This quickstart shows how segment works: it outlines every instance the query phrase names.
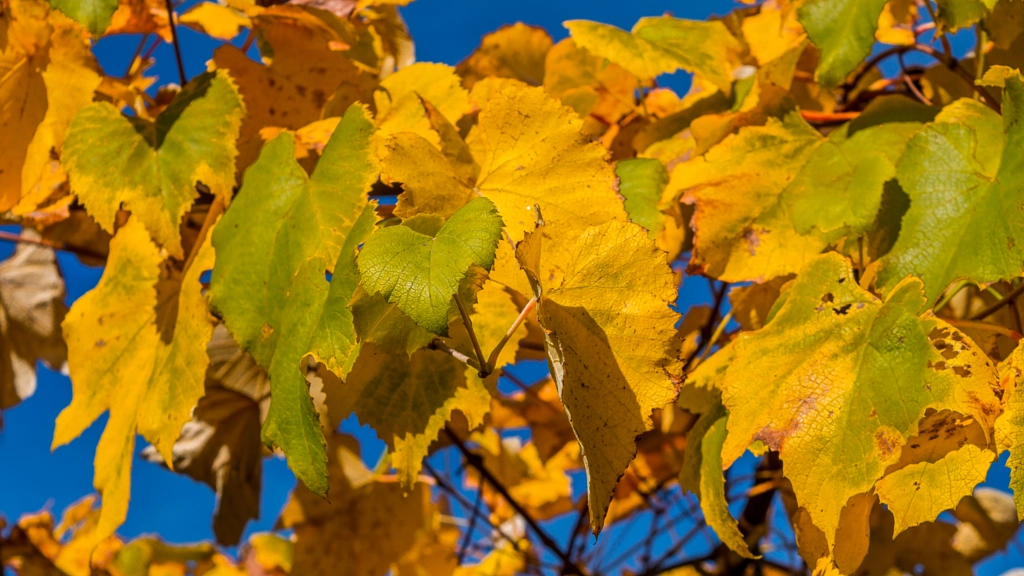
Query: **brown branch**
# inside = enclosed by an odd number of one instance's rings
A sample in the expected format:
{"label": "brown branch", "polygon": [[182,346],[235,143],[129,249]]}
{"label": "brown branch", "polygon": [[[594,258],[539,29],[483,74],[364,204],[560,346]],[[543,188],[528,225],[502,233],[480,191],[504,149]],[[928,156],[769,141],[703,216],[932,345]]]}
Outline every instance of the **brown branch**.
{"label": "brown branch", "polygon": [[907,69],[904,59],[904,53],[901,52],[897,54],[901,72],[901,76],[907,87],[914,96],[917,99],[924,104],[929,106],[933,105],[932,101],[924,95],[916,85],[916,80]]}
{"label": "brown branch", "polygon": [[478,511],[483,495],[483,485],[481,484],[477,490],[476,499],[472,508],[470,521],[457,554],[457,565],[461,566],[465,560],[465,556],[471,542],[477,519],[480,514]]}
{"label": "brown branch", "polygon": [[492,368],[485,357],[475,333],[471,318],[467,309],[462,301],[461,297],[456,293],[454,297],[465,327],[469,336],[479,365],[478,370],[480,378],[485,378],[492,372]]}
{"label": "brown branch", "polygon": [[819,123],[823,124],[840,123],[855,119],[862,113],[857,111],[849,112],[835,112],[831,113],[807,110],[801,110],[800,113],[803,119],[811,123]]}
{"label": "brown branch", "polygon": [[480,373],[480,366],[477,361],[456,350],[453,349],[448,346],[439,338],[434,338],[428,346],[428,348],[444,352],[450,355],[459,361],[475,369]]}
{"label": "brown branch", "polygon": [[0,241],[9,241],[17,243],[22,243],[31,244],[56,250],[99,259],[104,261],[108,256],[87,248],[70,245],[41,238],[39,239],[30,238],[7,232],[0,231]]}
{"label": "brown branch", "polygon": [[693,361],[700,356],[705,348],[709,348],[714,344],[710,341],[714,331],[714,329],[719,318],[721,306],[729,285],[727,282],[722,282],[714,296],[714,300],[712,308],[712,313],[707,321],[701,329],[701,342],[691,355],[686,358],[683,365],[683,371],[688,370]]}
{"label": "brown branch", "polygon": [[970,320],[982,320],[987,317],[996,312],[1004,306],[1014,303],[1015,299],[1023,293],[1024,293],[1024,283],[1022,283],[999,301],[989,306],[978,313],[970,317]]}
{"label": "brown branch", "polygon": [[467,464],[475,469],[484,481],[490,484],[505,500],[516,513],[523,518],[526,523],[537,535],[545,546],[563,562],[563,574],[569,574],[579,576],[583,576],[581,569],[573,562],[554,540],[518,502],[508,491],[505,487],[490,471],[485,465],[482,458],[468,449],[462,440],[449,427],[445,426],[445,433],[462,454]]}
{"label": "brown branch", "polygon": [[187,77],[185,71],[175,19],[175,15],[172,0],[165,0],[166,9],[168,14],[169,25],[172,35],[172,41],[181,83],[183,87],[187,82]]}
{"label": "brown branch", "polygon": [[975,84],[975,77],[966,70],[962,66],[957,59],[949,56],[929,46],[921,44],[916,44],[912,48],[923,53],[928,55],[942,63],[959,76],[981,96],[984,103],[997,112],[1001,113],[1001,107],[998,102],[985,87]]}

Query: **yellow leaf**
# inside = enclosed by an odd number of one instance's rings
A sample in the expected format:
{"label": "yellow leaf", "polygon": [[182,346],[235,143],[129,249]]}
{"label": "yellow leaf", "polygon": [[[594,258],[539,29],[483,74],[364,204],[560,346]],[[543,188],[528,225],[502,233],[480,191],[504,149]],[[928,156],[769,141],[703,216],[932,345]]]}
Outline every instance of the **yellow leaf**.
{"label": "yellow leaf", "polygon": [[403,192],[399,196],[394,212],[396,216],[406,219],[417,214],[437,214],[448,218],[475,196],[471,186],[473,182],[466,182],[457,175],[449,160],[429,140],[414,132],[401,132],[392,135],[385,140],[386,155],[382,164],[382,176],[385,181],[403,183]]}
{"label": "yellow leaf", "polygon": [[894,45],[912,45],[917,41],[913,30],[914,24],[917,20],[917,6],[909,0],[890,0],[883,9],[878,22],[878,28],[874,35],[879,42]]}
{"label": "yellow leaf", "polygon": [[[518,259],[539,289],[538,317],[546,332],[545,345],[555,381],[581,447],[588,474],[588,494],[594,532],[600,530],[619,477],[636,454],[635,438],[652,427],[651,412],[673,401],[677,392],[668,375],[677,369],[675,323],[680,316],[667,306],[676,299],[676,286],[664,256],[640,225],[614,221],[584,229],[571,256],[553,260],[565,273],[564,282],[550,282],[548,274],[539,271],[541,233],[533,232],[517,248]],[[546,228],[559,230],[549,223]]]}
{"label": "yellow leaf", "polygon": [[754,440],[760,440],[779,453],[799,504],[807,509],[831,546],[836,541],[841,511],[851,497],[868,492],[905,450],[927,409],[956,411],[974,418],[989,432],[1000,407],[992,389],[996,373],[984,353],[955,329],[923,311],[926,302],[919,279],[907,279],[882,300],[856,285],[849,260],[833,253],[816,258],[793,282],[772,320],[761,330],[742,334],[732,343],[735,354],[722,381],[723,403],[730,413],[729,434],[722,452],[727,466],[740,457]]}
{"label": "yellow leaf", "polygon": [[576,240],[588,226],[603,224],[611,220],[626,220],[626,215],[621,201],[612,189],[616,178],[612,167],[605,160],[606,151],[599,144],[588,142],[580,132],[582,122],[572,110],[558,104],[540,89],[509,84],[496,92],[486,103],[467,140],[474,157],[481,170],[475,189],[496,204],[512,241],[520,241],[526,232],[533,229],[538,216],[534,206],[538,206],[546,226],[538,232],[545,237],[539,275],[545,278],[552,274],[559,276],[569,262]]}
{"label": "yellow leaf", "polygon": [[348,105],[356,101],[369,102],[377,81],[375,76],[360,69],[342,53],[331,48],[331,36],[317,27],[318,21],[301,21],[264,17],[256,21],[259,32],[273,49],[273,57],[268,66],[254,61],[238,49],[225,43],[213,53],[212,67],[227,70],[238,87],[246,106],[238,141],[239,155],[236,168],[239,175],[255,160],[263,143],[259,130],[269,126],[297,130],[321,119],[321,113],[329,102],[334,112],[328,116],[342,116]]}
{"label": "yellow leaf", "polygon": [[590,115],[607,124],[613,124],[635,109],[635,93],[640,83],[636,77],[617,64],[609,63],[579,46],[570,38],[561,41],[548,52],[545,65],[544,88],[550,95],[561,100],[563,104],[571,107],[581,116]]}
{"label": "yellow leaf", "polygon": [[251,27],[250,19],[244,14],[228,6],[211,2],[203,2],[196,5],[180,16],[179,23],[186,25],[217,39],[229,41],[236,37],[242,29]]}
{"label": "yellow leaf", "polygon": [[63,326],[68,348],[68,364],[73,390],[72,402],[57,418],[53,442],[54,449],[73,440],[103,412],[109,410],[111,414],[96,451],[94,485],[103,495],[103,506],[96,532],[97,539],[111,535],[127,515],[131,465],[137,431],[155,445],[170,465],[172,447],[203,391],[204,374],[209,361],[205,349],[214,328],[201,290],[200,275],[213,266],[213,251],[208,238],[182,280],[171,340],[157,327],[157,283],[162,259],[141,222],[133,218],[115,235],[106,269],[97,287],[78,300],[69,312]]}
{"label": "yellow leaf", "polygon": [[377,112],[376,122],[382,136],[402,132],[414,132],[422,136],[435,145],[439,144],[439,137],[432,127],[421,100],[429,102],[453,125],[469,108],[469,97],[454,69],[444,64],[428,63],[417,63],[400,70],[382,80],[379,89],[373,94]]}
{"label": "yellow leaf", "polygon": [[456,71],[463,79],[463,85],[469,89],[478,81],[487,77],[515,78],[533,86],[540,86],[545,80],[545,58],[553,43],[549,34],[542,28],[517,22],[503,27],[484,36],[476,50],[456,67]]}
{"label": "yellow leaf", "polygon": [[78,111],[92,101],[94,92],[100,83],[99,68],[79,27],[69,22],[54,19],[55,23],[48,56],[50,60],[42,75],[46,88],[46,113],[29,144],[21,174],[21,200],[13,209],[14,214],[26,214],[34,211],[60,190],[67,177],[56,159],[59,155],[71,120]]}
{"label": "yellow leaf", "polygon": [[797,232],[788,212],[782,204],[782,192],[797,170],[802,167],[821,140],[821,136],[794,114],[783,122],[772,119],[764,127],[749,127],[728,138],[702,158],[677,165],[665,190],[665,200],[681,195],[685,203],[697,205],[691,224],[695,230],[694,253],[690,266],[711,276],[727,281],[753,280],[759,282],[798,271],[828,245],[827,237],[814,231],[804,236]]}
{"label": "yellow leaf", "polygon": [[411,550],[420,532],[432,528],[435,511],[428,485],[417,481],[410,487],[411,493],[406,497],[401,486],[391,478],[375,476],[361,461],[355,438],[335,433],[328,438],[328,459],[331,501],[321,498],[300,484],[281,513],[280,524],[295,531],[294,565],[290,568],[292,574],[330,574],[342,566],[347,576],[377,576],[388,572],[390,566]]}
{"label": "yellow leaf", "polygon": [[[957,449],[940,456],[937,460],[914,463],[889,474],[876,483],[876,490],[882,503],[893,513],[895,520],[894,536],[908,528],[937,518],[940,513],[956,506],[961,499],[973,493],[975,486],[983,482],[996,455],[994,451],[986,449],[983,436],[981,446],[976,443],[968,443]],[[939,429],[942,434],[951,435],[948,431]],[[981,432],[981,427],[975,424],[974,428]]]}

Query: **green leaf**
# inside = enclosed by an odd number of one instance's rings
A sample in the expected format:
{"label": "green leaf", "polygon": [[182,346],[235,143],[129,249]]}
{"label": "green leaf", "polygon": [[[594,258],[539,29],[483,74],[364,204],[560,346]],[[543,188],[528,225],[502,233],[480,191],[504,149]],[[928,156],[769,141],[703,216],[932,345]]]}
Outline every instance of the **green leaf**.
{"label": "green leaf", "polygon": [[935,0],[938,7],[938,22],[940,29],[954,31],[973,25],[987,15],[994,7],[998,0]]}
{"label": "green leaf", "polygon": [[807,234],[816,229],[825,233],[847,228],[859,236],[871,228],[880,206],[885,183],[896,176],[895,165],[903,151],[907,141],[922,125],[915,122],[891,122],[865,128],[850,135],[850,125],[845,125],[829,134],[828,138],[811,154],[806,163],[786,189],[786,203],[792,203],[792,219],[798,233]]}
{"label": "green leaf", "polygon": [[701,462],[700,489],[700,503],[705,519],[722,541],[732,550],[744,558],[758,558],[751,551],[729,509],[729,503],[726,496],[725,483],[723,472],[721,451],[727,435],[728,415],[721,417],[712,424],[700,442]]}
{"label": "green leaf", "polygon": [[193,79],[154,121],[125,116],[110,103],[96,103],[85,107],[72,119],[60,159],[70,177],[71,186],[91,216],[108,232],[113,232],[116,214],[122,205],[143,223],[155,241],[177,258],[183,258],[179,225],[198,194],[196,184],[201,182],[226,203],[230,200],[234,179],[236,150],[235,143],[244,110],[241,98],[226,72],[207,72]]}
{"label": "green leaf", "polygon": [[664,217],[658,208],[662,193],[668,181],[668,173],[664,165],[660,160],[647,158],[633,158],[617,162],[616,167],[616,174],[619,179],[619,192],[625,199],[625,208],[631,221],[642,226],[648,230],[650,238],[655,239],[664,227]]}
{"label": "green leaf", "polygon": [[725,464],[730,465],[757,439],[780,453],[799,505],[809,512],[815,525],[825,533],[830,549],[835,539],[842,508],[852,496],[870,491],[889,466],[896,463],[908,438],[918,432],[919,421],[929,409],[948,410],[973,417],[989,432],[1000,405],[991,388],[997,375],[984,352],[957,330],[927,312],[921,282],[913,277],[903,281],[882,300],[858,286],[848,260],[831,252],[814,260],[793,282],[772,321],[761,330],[741,334],[733,343],[735,355],[729,364],[722,383],[723,403],[729,411],[729,435],[722,451]]}
{"label": "green leaf", "polygon": [[875,31],[886,0],[811,0],[799,8],[798,18],[812,41],[821,52],[815,79],[826,88],[837,86],[868,56],[875,41]]}
{"label": "green leaf", "polygon": [[[263,431],[264,440],[283,449],[295,474],[312,490],[323,495],[327,488],[324,442],[316,412],[308,391],[302,359],[309,352],[343,370],[350,362],[352,332],[342,324],[326,326],[343,315],[342,304],[354,285],[352,263],[355,248],[372,226],[372,208],[368,208],[366,193],[378,175],[370,145],[373,128],[363,107],[353,105],[342,118],[310,177],[296,161],[294,137],[287,131],[265,145],[258,160],[246,172],[243,187],[212,237],[219,258],[211,280],[212,305],[219,310],[237,343],[271,374],[272,400]],[[329,262],[336,262],[339,269],[329,288],[325,278]]]}
{"label": "green leaf", "polygon": [[412,229],[408,223],[378,230],[366,242],[358,258],[358,264],[365,288],[371,293],[381,293],[388,302],[396,304],[400,310],[429,331],[442,336],[448,336],[448,309],[461,281],[472,265],[488,269],[492,266],[497,243],[501,236],[502,220],[493,203],[485,198],[476,198],[453,214],[434,236]]}
{"label": "green leaf", "polygon": [[702,75],[725,93],[730,93],[735,68],[739,66],[740,44],[721,21],[695,21],[666,17],[641,18],[630,33],[611,25],[582,20],[571,20],[564,23],[576,44],[596,55],[618,64],[641,79],[649,79],[681,69]]}
{"label": "green leaf", "polygon": [[997,422],[997,437],[1005,438],[1010,446],[1010,454],[1005,466],[1010,469],[1010,487],[1013,492],[1018,519],[1024,519],[1024,346],[1018,346],[1000,366],[1001,383],[1005,386],[1004,401],[1005,412]]}
{"label": "green leaf", "polygon": [[371,202],[364,207],[362,212],[352,227],[339,254],[331,280],[330,287],[319,322],[312,336],[311,351],[315,359],[341,378],[346,377],[358,355],[358,345],[353,315],[349,304],[355,293],[359,283],[359,273],[356,263],[357,248],[374,232],[376,220],[375,203]]}
{"label": "green leaf", "polygon": [[94,36],[100,36],[111,23],[111,19],[118,6],[118,0],[48,0],[51,6],[59,10],[72,19],[78,22]]}
{"label": "green leaf", "polygon": [[911,200],[910,207],[903,219],[900,234],[890,253],[884,259],[878,278],[882,286],[891,287],[909,274],[923,279],[929,301],[934,301],[948,284],[960,278],[968,278],[979,283],[1015,278],[1024,271],[1024,81],[1017,75],[1007,78],[1003,96],[1003,118],[977,101],[960,100],[946,107],[935,120],[912,138],[897,166],[898,181]]}

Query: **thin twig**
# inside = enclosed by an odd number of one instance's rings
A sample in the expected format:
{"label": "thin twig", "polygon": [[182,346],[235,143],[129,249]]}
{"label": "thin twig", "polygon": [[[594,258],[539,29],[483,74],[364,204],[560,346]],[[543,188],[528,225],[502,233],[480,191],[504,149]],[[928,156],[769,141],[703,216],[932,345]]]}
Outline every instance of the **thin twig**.
{"label": "thin twig", "polygon": [[517,551],[521,551],[518,542],[510,536],[505,533],[500,525],[495,524],[483,513],[472,508],[469,501],[456,489],[447,482],[430,464],[427,460],[423,461],[424,468],[441,489],[453,497],[464,507],[472,513],[475,511],[488,523],[489,527],[505,540],[511,544]]}
{"label": "thin twig", "polygon": [[937,13],[932,6],[930,0],[923,0],[922,4],[924,5],[933,23],[936,23],[936,32],[942,44],[943,50],[948,58],[953,58],[952,48],[947,35],[944,31],[939,31],[937,27],[938,19]]}
{"label": "thin twig", "polygon": [[187,83],[187,79],[180,47],[177,28],[175,20],[175,15],[172,0],[165,0],[166,9],[168,14],[169,25],[172,35],[172,41],[176,58],[178,70],[182,87]]}
{"label": "thin twig", "polygon": [[998,102],[985,87],[975,84],[975,79],[967,70],[962,67],[957,59],[949,57],[930,46],[919,44],[915,44],[912,49],[919,51],[932,57],[945,65],[959,76],[982,96],[984,103],[997,112],[1001,113],[1001,107]]}
{"label": "thin twig", "polygon": [[435,338],[428,346],[428,348],[441,351],[446,353],[458,360],[477,370],[479,373],[480,369],[480,366],[477,361],[456,350],[449,347],[440,338]]}
{"label": "thin twig", "polygon": [[1013,303],[1017,297],[1024,293],[1024,283],[1014,289],[1000,300],[970,317],[970,320],[981,320],[996,312],[1004,306],[1008,305]]}
{"label": "thin twig", "polygon": [[901,76],[910,92],[921,102],[929,106],[933,105],[932,101],[923,94],[917,86],[914,79],[907,69],[904,59],[904,52],[901,52],[897,55],[901,71]]}
{"label": "thin twig", "polygon": [[570,534],[570,539],[567,548],[567,556],[572,557],[574,550],[576,540],[583,530],[583,524],[589,517],[589,498],[583,498],[582,503],[575,522],[573,530]]}
{"label": "thin twig", "polygon": [[72,253],[77,255],[84,256],[105,260],[107,256],[83,247],[73,246],[41,238],[39,239],[31,238],[8,232],[0,231],[0,240],[21,243],[31,244],[56,250]]}
{"label": "thin twig", "polygon": [[730,310],[726,315],[719,323],[709,340],[709,345],[705,347],[700,359],[702,363],[710,353],[712,347],[720,338],[726,327],[732,319],[734,311]]}
{"label": "thin twig", "polygon": [[471,318],[460,296],[456,293],[454,298],[473,346],[479,365],[478,369],[479,375],[483,378],[487,377],[493,370],[484,355],[474,330]]}
{"label": "thin twig", "polygon": [[468,449],[460,437],[447,426],[444,427],[445,432],[452,442],[462,454],[467,463],[479,473],[482,479],[490,484],[505,500],[516,513],[523,518],[526,523],[537,535],[545,546],[561,560],[566,574],[572,574],[578,576],[583,576],[582,571],[571,560],[553,539],[511,495],[502,483],[496,478],[484,464],[482,458]]}
{"label": "thin twig", "polygon": [[701,340],[698,346],[690,356],[685,359],[683,369],[685,371],[689,368],[693,361],[701,355],[705,347],[710,347],[711,343],[710,340],[720,313],[720,309],[729,285],[728,283],[722,282],[714,296],[714,302],[712,308],[712,312],[708,320],[701,329]]}
{"label": "thin twig", "polygon": [[536,296],[526,304],[516,319],[491,353],[487,360],[487,366],[492,370],[497,368],[498,357],[506,344],[522,324],[525,320],[529,313],[533,310],[537,303]]}
{"label": "thin twig", "polygon": [[461,566],[463,563],[474,533],[476,521],[479,515],[478,511],[483,494],[483,485],[481,484],[477,490],[476,499],[474,503],[469,524],[465,533],[463,541],[457,553],[457,565]]}

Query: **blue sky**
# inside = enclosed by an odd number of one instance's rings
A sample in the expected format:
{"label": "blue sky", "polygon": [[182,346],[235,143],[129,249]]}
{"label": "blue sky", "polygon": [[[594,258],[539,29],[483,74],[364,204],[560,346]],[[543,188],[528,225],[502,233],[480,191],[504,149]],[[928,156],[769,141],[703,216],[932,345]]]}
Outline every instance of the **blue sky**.
{"label": "blue sky", "polygon": [[[92,492],[93,452],[106,421],[105,415],[69,445],[50,452],[54,418],[71,401],[70,381],[64,376],[40,367],[37,394],[6,414],[0,442],[0,513],[12,521],[22,514],[48,508],[59,513],[65,506]],[[483,35],[505,24],[520,21],[545,27],[557,41],[567,36],[561,22],[570,19],[589,19],[611,23],[627,29],[640,17],[658,15],[667,10],[680,17],[699,19],[728,12],[734,5],[730,0],[657,1],[653,0],[610,1],[520,0],[509,2],[458,0],[419,0],[402,10],[415,40],[418,60],[456,64],[474,49]],[[134,462],[130,511],[120,534],[126,539],[153,532],[174,543],[213,539],[211,520],[215,497],[209,488],[181,475],[176,475],[137,457]],[[247,533],[270,529],[296,480],[281,459],[265,459],[261,518],[248,526]],[[102,66],[111,74],[121,75],[127,67],[139,39],[135,36],[102,39],[95,50]],[[72,255],[59,254],[58,259],[67,281],[69,304],[95,285],[103,270],[84,266]],[[186,29],[180,31],[186,71],[191,76],[203,71],[218,42]],[[678,305],[683,311],[693,303],[710,301],[706,282],[699,277],[685,280]],[[158,83],[178,82],[172,49],[166,44],[156,50]],[[372,462],[382,453],[383,445],[368,429],[361,429],[350,419],[342,428],[356,433],[363,443],[364,456]],[[602,538],[609,549],[629,544],[645,532],[646,524],[641,523]],[[1011,547],[1011,553],[998,555],[988,562],[981,574],[999,574],[1022,561],[1021,555]],[[1006,490],[1009,472],[998,462],[990,474],[990,484]],[[539,363],[519,367],[517,373],[529,382],[540,377],[546,368]],[[663,79],[663,84],[682,91],[690,84],[684,73]],[[569,531],[563,520],[550,526],[553,533]],[[580,476],[574,482],[575,495],[581,494],[584,485]],[[13,247],[0,243],[0,257],[6,257]],[[957,47],[966,50],[971,40],[958,38]],[[442,468],[445,459],[436,457],[435,467]],[[145,444],[140,437],[136,452]]]}

